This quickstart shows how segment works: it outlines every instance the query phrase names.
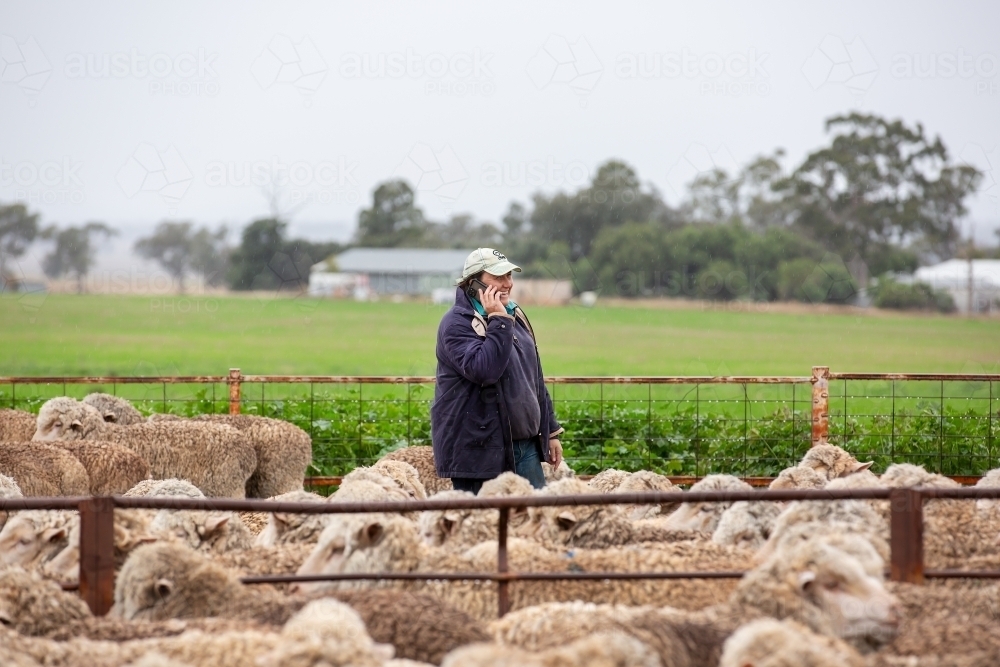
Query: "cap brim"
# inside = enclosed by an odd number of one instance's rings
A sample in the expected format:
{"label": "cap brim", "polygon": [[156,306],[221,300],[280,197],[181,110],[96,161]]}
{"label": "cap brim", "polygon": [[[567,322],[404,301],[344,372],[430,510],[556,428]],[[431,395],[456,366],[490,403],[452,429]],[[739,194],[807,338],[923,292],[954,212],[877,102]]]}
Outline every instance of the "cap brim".
{"label": "cap brim", "polygon": [[484,270],[494,276],[502,276],[512,271],[521,272],[521,268],[508,261],[502,261]]}

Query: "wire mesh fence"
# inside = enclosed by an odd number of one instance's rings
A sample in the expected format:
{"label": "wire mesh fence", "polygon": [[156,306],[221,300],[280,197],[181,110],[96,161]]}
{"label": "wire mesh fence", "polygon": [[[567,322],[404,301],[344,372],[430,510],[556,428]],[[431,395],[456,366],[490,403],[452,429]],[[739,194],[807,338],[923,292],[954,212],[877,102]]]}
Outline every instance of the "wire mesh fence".
{"label": "wire mesh fence", "polygon": [[[1000,465],[997,436],[1000,425],[1000,375],[931,375],[831,373],[817,366],[810,375],[785,377],[561,377],[547,379],[557,416],[566,430],[561,439],[567,459],[579,474],[593,474],[610,467],[628,470],[647,469],[678,477],[725,473],[746,477],[769,477],[797,461],[818,438],[843,446],[863,459],[874,459],[879,470],[893,462],[916,462],[933,471],[954,475],[977,475]],[[430,445],[430,407],[434,394],[434,377],[253,376],[234,371],[226,376],[135,378],[0,378],[0,406],[35,411],[50,397],[66,395],[80,398],[97,390],[130,399],[143,413],[166,412],[182,415],[239,412],[286,419],[307,431],[315,443],[311,475],[339,475],[403,446]]]}

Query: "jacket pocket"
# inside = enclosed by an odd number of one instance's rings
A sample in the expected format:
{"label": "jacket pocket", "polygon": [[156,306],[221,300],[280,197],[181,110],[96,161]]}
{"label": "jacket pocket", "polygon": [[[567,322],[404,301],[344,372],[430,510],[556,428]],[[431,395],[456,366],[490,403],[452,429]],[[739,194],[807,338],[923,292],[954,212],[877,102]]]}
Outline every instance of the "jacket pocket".
{"label": "jacket pocket", "polygon": [[494,448],[503,448],[503,442],[500,430],[500,424],[498,418],[470,418],[465,421],[463,428],[463,433],[466,446],[479,449]]}

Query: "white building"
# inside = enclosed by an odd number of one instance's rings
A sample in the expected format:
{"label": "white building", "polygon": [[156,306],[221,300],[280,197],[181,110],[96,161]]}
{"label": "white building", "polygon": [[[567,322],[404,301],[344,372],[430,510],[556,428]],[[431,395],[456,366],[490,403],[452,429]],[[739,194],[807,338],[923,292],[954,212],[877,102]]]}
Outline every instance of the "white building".
{"label": "white building", "polygon": [[364,290],[377,295],[430,295],[436,290],[448,289],[454,294],[455,282],[461,275],[466,257],[471,253],[472,249],[447,250],[414,248],[352,248],[326,261],[314,266],[310,278],[310,293],[319,296],[339,296],[342,292]]}
{"label": "white building", "polygon": [[951,293],[959,312],[969,312],[971,284],[971,303],[973,312],[1000,312],[1000,260],[988,260],[980,259],[974,260],[952,259],[936,265],[918,268],[914,275],[914,279]]}

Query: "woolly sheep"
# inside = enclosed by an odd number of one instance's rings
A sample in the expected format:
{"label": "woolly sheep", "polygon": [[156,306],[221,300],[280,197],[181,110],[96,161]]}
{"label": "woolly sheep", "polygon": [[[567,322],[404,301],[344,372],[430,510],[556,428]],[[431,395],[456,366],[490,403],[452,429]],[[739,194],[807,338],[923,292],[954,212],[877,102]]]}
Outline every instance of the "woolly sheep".
{"label": "woolly sheep", "polygon": [[[667,477],[651,471],[641,470],[629,474],[617,487],[613,492],[617,493],[661,492],[680,491]],[[652,504],[634,505],[627,505],[622,508],[632,520],[648,519],[658,515],[666,515],[678,508],[678,503],[668,503],[659,505]]]}
{"label": "woolly sheep", "polygon": [[[234,573],[183,546],[169,543],[157,543],[139,547],[127,560],[118,577],[115,588],[115,612],[123,618],[149,620],[213,616],[252,619],[274,624],[284,622],[309,601],[301,596],[288,596],[269,590],[240,584]],[[336,596],[354,608],[364,620],[372,637],[379,642],[393,644],[399,657],[429,660],[463,644],[486,639],[487,635],[473,620],[432,597],[385,590],[343,593]]]}
{"label": "woolly sheep", "polygon": [[53,441],[51,445],[66,450],[78,459],[88,474],[89,484],[89,493],[96,495],[112,495],[126,492],[139,482],[150,478],[149,464],[134,452],[121,444],[87,440],[80,441]]}
{"label": "woolly sheep", "polygon": [[420,480],[419,474],[415,468],[405,461],[389,460],[380,460],[371,466],[372,470],[380,473],[392,479],[413,499],[425,499],[427,495],[426,490]]}
{"label": "woolly sheep", "polygon": [[592,492],[611,493],[629,476],[629,472],[611,468],[602,471],[590,479],[587,483]]}
{"label": "woolly sheep", "polygon": [[128,400],[117,396],[96,392],[87,395],[82,402],[96,408],[106,422],[127,426],[144,422],[145,418]]}
{"label": "woolly sheep", "polygon": [[[771,534],[758,553],[758,559],[763,560],[780,550],[783,543],[790,539],[801,540],[805,534],[817,534],[827,531],[840,530],[864,537],[875,549],[884,560],[889,558],[889,546],[886,540],[887,526],[883,518],[866,502],[855,500],[838,500],[836,501],[795,501],[785,507],[775,521]],[[793,531],[792,529],[807,524],[812,524],[814,532]]]}
{"label": "woolly sheep", "polygon": [[424,487],[427,496],[431,496],[441,491],[452,490],[453,486],[450,479],[438,477],[433,455],[433,448],[429,446],[413,446],[399,449],[383,456],[380,461],[396,460],[408,463],[414,467],[418,472],[420,480]]}
{"label": "woolly sheep", "polygon": [[[578,603],[545,604],[513,612],[491,624],[490,629],[496,641],[537,651],[598,632],[626,633],[657,649],[665,664],[681,666],[716,665],[723,641],[746,621],[761,617],[794,620],[825,636],[838,637],[864,651],[886,643],[896,634],[900,616],[899,603],[885,588],[880,578],[869,575],[849,552],[833,546],[826,538],[821,537],[792,545],[744,576],[726,603],[694,612],[658,607],[630,608],[613,605],[582,605]],[[843,534],[843,542],[856,542],[848,551],[871,549],[866,540]]]}
{"label": "woolly sheep", "polygon": [[520,649],[494,644],[474,644],[457,649],[443,659],[442,667],[661,667],[661,661],[656,652],[635,638],[619,634],[598,634],[593,636],[581,639],[538,653],[533,653]]}
{"label": "woolly sheep", "polygon": [[90,481],[86,470],[77,458],[67,451],[59,447],[33,442],[0,442],[0,473],[15,479],[25,496],[81,496],[89,494]]}
{"label": "woolly sheep", "polygon": [[204,498],[205,494],[197,487],[189,481],[175,478],[151,479],[141,481],[122,495],[129,497],[173,497]]}
{"label": "woolly sheep", "polygon": [[342,478],[341,484],[336,492],[329,498],[335,502],[353,501],[400,500],[409,500],[413,499],[409,491],[405,489],[392,477],[372,467],[357,467]]}
{"label": "woolly sheep", "polygon": [[719,667],[833,667],[865,667],[865,661],[858,652],[837,638],[820,635],[802,625],[789,620],[781,621],[769,618],[756,620],[740,628],[725,641]]}
{"label": "woolly sheep", "polygon": [[[569,546],[592,548],[600,548],[642,542],[663,542],[692,538],[691,533],[680,533],[658,520],[632,522],[620,505],[574,505],[576,506],[534,507],[528,509],[528,520],[518,526],[514,534],[556,547]],[[589,486],[577,478],[568,478],[557,481],[538,492],[545,495],[567,495],[593,493]]]}
{"label": "woolly sheep", "polygon": [[757,550],[770,537],[775,521],[783,509],[782,504],[777,502],[759,502],[737,501],[724,511],[712,536],[712,540],[716,543],[726,545],[735,545]]}
{"label": "woolly sheep", "polygon": [[[425,545],[414,523],[399,517],[380,515],[358,515],[353,522],[328,526],[298,574],[313,575],[347,572],[411,572],[422,571],[481,572],[496,568],[496,541],[484,542],[461,553]],[[514,538],[508,540],[508,558],[513,571],[580,571],[603,572],[613,570],[630,572],[705,569],[706,560],[714,569],[740,570],[750,566],[752,552],[711,544],[676,543],[658,544],[652,549],[575,549],[569,553],[552,552],[533,542]],[[547,600],[589,599],[595,601],[631,601],[637,604],[653,599],[665,603],[694,607],[715,603],[726,596],[733,587],[732,581],[712,580],[631,581],[614,580],[603,582],[569,581],[518,582],[511,592],[512,609]],[[434,593],[475,618],[488,619],[496,614],[496,588],[476,582],[449,582],[445,587],[439,582],[386,580],[379,585]],[[362,588],[371,584],[347,581],[339,582],[320,581],[316,582],[297,582],[289,590],[301,592]]]}
{"label": "woolly sheep", "polygon": [[19,565],[25,567],[33,567],[38,566],[55,556],[66,546],[69,534],[73,526],[79,523],[78,512],[65,510],[26,510],[13,513],[0,532],[0,563],[8,565]]}
{"label": "woolly sheep", "polygon": [[957,482],[939,474],[927,472],[922,466],[905,463],[897,463],[889,466],[879,479],[882,485],[892,488],[925,487],[940,488],[958,488],[962,485]]}
{"label": "woolly sheep", "polygon": [[840,477],[844,477],[854,473],[869,469],[874,461],[860,462],[851,454],[838,446],[821,443],[810,448],[804,456],[799,465],[812,468],[829,481]]}
{"label": "woolly sheep", "polygon": [[[1000,487],[1000,468],[996,468],[990,470],[981,477],[974,486],[977,488],[993,488]],[[995,512],[1000,503],[995,499],[977,499],[976,503],[976,507],[981,516],[988,517]]]}
{"label": "woolly sheep", "polygon": [[549,483],[568,477],[574,477],[575,473],[563,459],[557,468],[544,461],[541,464],[546,482]]}
{"label": "woolly sheep", "polygon": [[[276,512],[268,514],[267,526],[254,538],[254,544],[258,546],[271,546],[280,544],[303,543],[315,543],[326,524],[326,516],[322,514],[284,513]],[[326,502],[325,498],[316,494],[304,491],[294,491],[271,498],[276,502]]]}
{"label": "woolly sheep", "polygon": [[[730,507],[732,503],[723,502],[690,503],[685,502],[665,518],[664,526],[676,530],[682,530],[701,531],[709,533],[714,532],[724,511]],[[749,491],[753,488],[748,484],[731,475],[709,475],[693,485],[691,491],[699,492],[716,491]]]}
{"label": "woolly sheep", "polygon": [[77,596],[63,591],[58,584],[43,579],[36,573],[27,571],[19,567],[0,568],[0,625],[14,629],[25,635],[42,635],[54,629],[84,618],[90,617],[90,612],[85,603]]}
{"label": "woolly sheep", "polygon": [[[478,543],[498,538],[498,510],[467,510],[449,509],[422,512],[417,520],[425,543],[434,546],[446,546],[452,549],[463,550]],[[510,472],[505,472],[496,478],[486,481],[479,492],[479,497],[530,496],[534,494],[534,489],[526,479]],[[526,508],[512,508],[509,513],[508,528],[516,535],[529,516]],[[456,490],[440,492],[433,499],[460,499],[474,497],[471,493]]]}
{"label": "woolly sheep", "polygon": [[256,456],[256,466],[246,485],[246,496],[253,498],[267,498],[303,488],[303,481],[313,456],[311,439],[306,431],[288,421],[253,415],[199,415],[190,421],[227,425],[237,429],[254,449]]}
{"label": "woolly sheep", "polygon": [[820,489],[825,487],[828,481],[826,477],[818,472],[813,468],[805,465],[799,465],[783,469],[779,474],[769,485],[769,490],[796,489]]}
{"label": "woolly sheep", "polygon": [[34,433],[36,421],[36,416],[31,413],[19,410],[11,409],[0,409],[0,442],[12,441],[17,442],[30,441]]}
{"label": "woolly sheep", "polygon": [[[150,528],[150,516],[144,510],[119,509],[114,512],[113,537],[116,570],[120,568],[131,551],[142,544],[154,541],[159,537]],[[70,528],[66,544],[59,553],[43,564],[41,572],[46,576],[62,584],[73,585],[79,583],[80,545],[80,528],[79,521],[75,521]]]}
{"label": "woolly sheep", "polygon": [[[11,498],[18,498],[23,497],[20,487],[14,479],[0,473],[0,499]],[[0,529],[2,529],[6,523],[9,513],[4,510],[0,510]]]}
{"label": "woolly sheep", "polygon": [[130,426],[122,426],[106,423],[95,408],[70,398],[62,397],[48,400],[40,410],[34,440],[100,440],[116,442],[129,448],[147,461],[153,478],[181,477],[191,481],[209,497],[244,497],[247,481],[257,466],[255,451],[239,431],[224,425],[183,421],[154,423],[146,422]]}

